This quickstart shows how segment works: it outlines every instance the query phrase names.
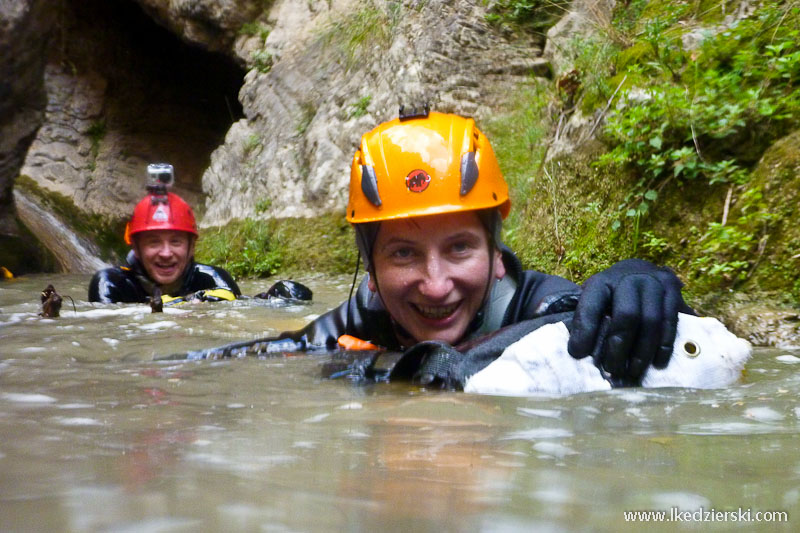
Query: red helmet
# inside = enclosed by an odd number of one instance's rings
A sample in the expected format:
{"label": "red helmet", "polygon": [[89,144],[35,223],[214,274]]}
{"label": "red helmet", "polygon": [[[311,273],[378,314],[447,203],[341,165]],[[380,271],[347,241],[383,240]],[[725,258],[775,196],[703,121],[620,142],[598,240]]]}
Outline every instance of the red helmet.
{"label": "red helmet", "polygon": [[172,230],[183,231],[198,236],[195,217],[191,208],[184,200],[177,195],[170,192],[165,195],[157,194],[150,194],[143,198],[136,206],[130,221],[126,226],[125,237],[125,242],[130,245],[132,236],[141,232],[153,230]]}

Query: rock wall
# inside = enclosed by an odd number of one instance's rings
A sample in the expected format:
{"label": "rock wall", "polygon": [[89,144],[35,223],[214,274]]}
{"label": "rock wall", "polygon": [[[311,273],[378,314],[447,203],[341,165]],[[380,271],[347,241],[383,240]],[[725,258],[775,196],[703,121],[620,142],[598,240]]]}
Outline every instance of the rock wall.
{"label": "rock wall", "polygon": [[19,0],[0,3],[0,264],[13,269],[23,258],[10,255],[13,250],[28,252],[16,221],[12,192],[12,188],[30,144],[43,119],[42,111],[45,104],[45,93],[42,81],[42,74],[44,67],[44,53],[47,43],[47,36],[53,19],[47,0]]}
{"label": "rock wall", "polygon": [[[224,144],[215,151],[202,181],[206,199],[205,226],[221,225],[234,218],[310,216],[321,211],[342,210],[346,202],[350,160],[362,134],[380,122],[396,117],[399,104],[418,105],[428,101],[435,110],[463,113],[481,119],[500,107],[520,84],[530,83],[531,76],[549,74],[547,63],[540,58],[543,42],[532,36],[522,37],[505,32],[485,22],[485,4],[478,0],[452,2],[441,0],[392,2],[339,0],[299,3],[288,0],[276,0],[267,19],[273,29],[266,38],[261,53],[272,58],[270,70],[254,68],[248,72],[240,95],[245,117],[230,128]],[[240,42],[239,54],[244,56],[252,42]]]}

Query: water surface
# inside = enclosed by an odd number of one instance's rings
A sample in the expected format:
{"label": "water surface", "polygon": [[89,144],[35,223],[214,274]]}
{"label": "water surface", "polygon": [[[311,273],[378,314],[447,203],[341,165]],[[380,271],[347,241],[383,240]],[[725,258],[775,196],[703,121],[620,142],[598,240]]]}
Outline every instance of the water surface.
{"label": "water surface", "polygon": [[[147,306],[90,304],[85,301],[88,276],[33,276],[0,284],[0,531],[577,531],[639,531],[643,523],[625,521],[625,511],[676,510],[750,511],[750,521],[648,523],[647,529],[777,530],[796,531],[800,512],[799,402],[800,352],[758,348],[742,382],[722,391],[628,389],[558,398],[507,398],[428,390],[404,384],[365,386],[320,379],[323,355],[213,361],[153,361],[153,357],[274,334],[299,327],[342,300],[350,287],[348,278],[304,278],[316,295],[313,305],[280,307],[253,300],[186,305],[164,314],[151,314]],[[76,312],[66,297],[60,319],[41,319],[39,293],[49,283],[75,300]],[[757,512],[786,512],[790,522],[755,522]],[[261,293],[274,279],[241,283],[244,294]]]}

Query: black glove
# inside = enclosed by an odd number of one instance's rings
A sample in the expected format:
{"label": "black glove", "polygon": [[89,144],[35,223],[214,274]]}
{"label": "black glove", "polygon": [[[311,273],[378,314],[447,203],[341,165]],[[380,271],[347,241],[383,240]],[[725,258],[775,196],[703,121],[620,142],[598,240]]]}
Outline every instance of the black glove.
{"label": "black glove", "polygon": [[670,269],[658,267],[644,260],[628,259],[590,277],[584,284],[575,314],[568,346],[569,354],[578,359],[592,354],[602,368],[623,385],[640,385],[642,376],[651,363],[657,368],[664,368],[668,363],[673,350],[679,312],[694,314],[684,301],[681,294],[682,283]]}

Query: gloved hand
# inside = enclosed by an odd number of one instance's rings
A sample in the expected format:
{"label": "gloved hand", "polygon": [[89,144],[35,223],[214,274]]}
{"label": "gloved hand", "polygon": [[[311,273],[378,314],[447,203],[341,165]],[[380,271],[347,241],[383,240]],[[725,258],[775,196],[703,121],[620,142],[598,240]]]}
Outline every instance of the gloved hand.
{"label": "gloved hand", "polygon": [[[617,263],[611,267],[592,276],[584,283],[575,313],[568,348],[569,353],[577,359],[593,354],[603,369],[624,385],[640,385],[642,376],[651,363],[657,368],[665,368],[673,351],[679,313],[696,314],[684,301],[681,294],[682,283],[670,269],[658,267],[644,260],[629,259]],[[605,320],[608,328],[602,327]]]}

